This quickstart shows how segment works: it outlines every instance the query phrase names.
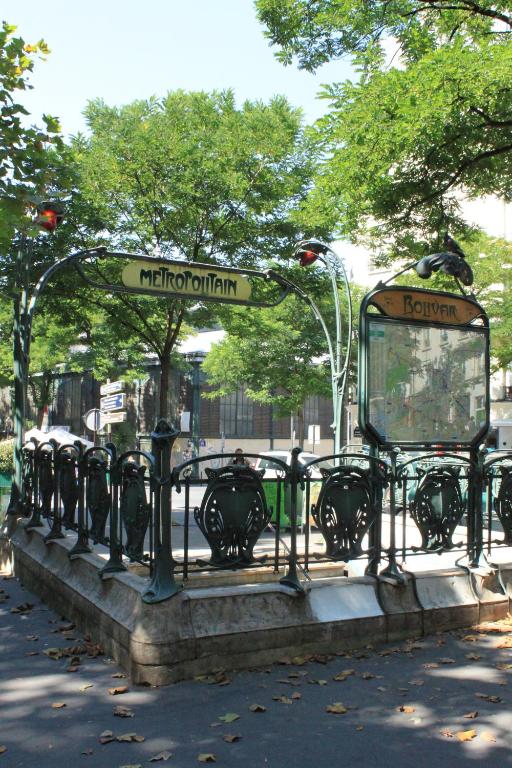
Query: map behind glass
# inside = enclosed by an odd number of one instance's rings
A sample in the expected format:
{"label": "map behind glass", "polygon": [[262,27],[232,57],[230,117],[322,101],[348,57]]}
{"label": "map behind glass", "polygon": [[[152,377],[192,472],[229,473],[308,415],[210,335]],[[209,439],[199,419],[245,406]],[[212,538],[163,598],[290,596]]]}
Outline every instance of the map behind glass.
{"label": "map behind glass", "polygon": [[478,327],[472,330],[447,327],[424,327],[411,324],[369,319],[368,382],[368,421],[383,442],[397,444],[405,442],[416,443],[471,442],[486,422],[486,333]]}

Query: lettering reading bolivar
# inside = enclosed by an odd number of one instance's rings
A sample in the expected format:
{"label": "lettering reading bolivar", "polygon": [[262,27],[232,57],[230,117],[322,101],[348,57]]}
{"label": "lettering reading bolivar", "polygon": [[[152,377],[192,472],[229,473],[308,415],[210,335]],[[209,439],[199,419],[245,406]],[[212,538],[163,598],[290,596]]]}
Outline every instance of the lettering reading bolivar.
{"label": "lettering reading bolivar", "polygon": [[435,300],[420,300],[409,294],[403,295],[403,315],[420,315],[427,318],[442,320],[450,320],[448,319],[458,320],[457,309],[455,305]]}
{"label": "lettering reading bolivar", "polygon": [[157,288],[177,292],[188,292],[192,291],[198,294],[228,297],[230,296],[237,297],[237,280],[218,276],[216,272],[212,271],[202,275],[195,274],[188,270],[179,271],[171,271],[168,267],[163,266],[157,269],[140,269],[139,278],[141,287]]}

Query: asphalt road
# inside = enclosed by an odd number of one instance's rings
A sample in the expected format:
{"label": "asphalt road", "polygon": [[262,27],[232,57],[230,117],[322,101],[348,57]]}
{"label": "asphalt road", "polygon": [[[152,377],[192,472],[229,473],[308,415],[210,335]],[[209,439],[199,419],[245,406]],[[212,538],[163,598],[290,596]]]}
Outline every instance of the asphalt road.
{"label": "asphalt road", "polygon": [[[0,768],[53,768],[62,766],[105,768],[164,765],[186,768],[202,764],[198,756],[219,766],[258,768],[330,768],[353,765],[362,768],[424,768],[432,766],[512,766],[512,670],[512,625],[507,623],[442,635],[330,657],[283,659],[285,663],[233,674],[228,669],[205,680],[195,680],[160,688],[134,687],[115,663],[103,655],[87,656],[100,650],[84,641],[83,636],[12,579],[0,580]],[[132,717],[115,716],[115,707],[127,708]],[[126,693],[109,694],[109,689],[129,687]]]}

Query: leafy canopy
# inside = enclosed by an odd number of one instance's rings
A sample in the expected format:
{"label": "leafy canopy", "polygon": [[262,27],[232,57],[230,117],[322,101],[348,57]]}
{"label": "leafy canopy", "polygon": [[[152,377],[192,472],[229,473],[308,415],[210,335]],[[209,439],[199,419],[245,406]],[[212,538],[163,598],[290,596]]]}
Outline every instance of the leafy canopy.
{"label": "leafy canopy", "polygon": [[[396,256],[414,249],[420,254],[429,251],[446,229],[460,232],[467,228],[461,213],[461,199],[491,194],[512,200],[512,89],[509,82],[512,65],[512,16],[509,2],[485,0],[391,0],[364,2],[359,0],[257,0],[260,18],[267,24],[271,41],[281,46],[280,58],[289,63],[296,56],[300,66],[312,70],[328,59],[349,55],[360,66],[358,81],[326,86],[322,95],[330,101],[331,112],[317,125],[316,135],[325,157],[304,216],[307,221],[337,226],[342,234],[379,246]],[[393,47],[397,50],[390,61],[386,51]]]}
{"label": "leafy canopy", "polygon": [[10,243],[16,230],[27,228],[29,220],[26,216],[27,208],[37,202],[43,194],[52,175],[52,156],[49,148],[60,145],[59,133],[60,127],[56,118],[43,114],[44,129],[26,125],[27,110],[17,101],[18,92],[31,88],[28,79],[37,58],[47,54],[49,50],[43,39],[34,44],[26,44],[22,38],[13,36],[17,28],[3,21],[0,33],[0,243],[4,247]]}

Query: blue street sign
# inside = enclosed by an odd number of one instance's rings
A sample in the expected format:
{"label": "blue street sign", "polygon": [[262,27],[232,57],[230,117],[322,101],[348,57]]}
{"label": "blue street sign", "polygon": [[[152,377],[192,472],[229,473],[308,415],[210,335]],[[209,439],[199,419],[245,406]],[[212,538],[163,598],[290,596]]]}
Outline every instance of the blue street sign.
{"label": "blue street sign", "polygon": [[102,411],[113,411],[123,409],[125,408],[125,403],[126,397],[125,393],[118,393],[111,395],[107,396],[100,399],[100,407]]}

